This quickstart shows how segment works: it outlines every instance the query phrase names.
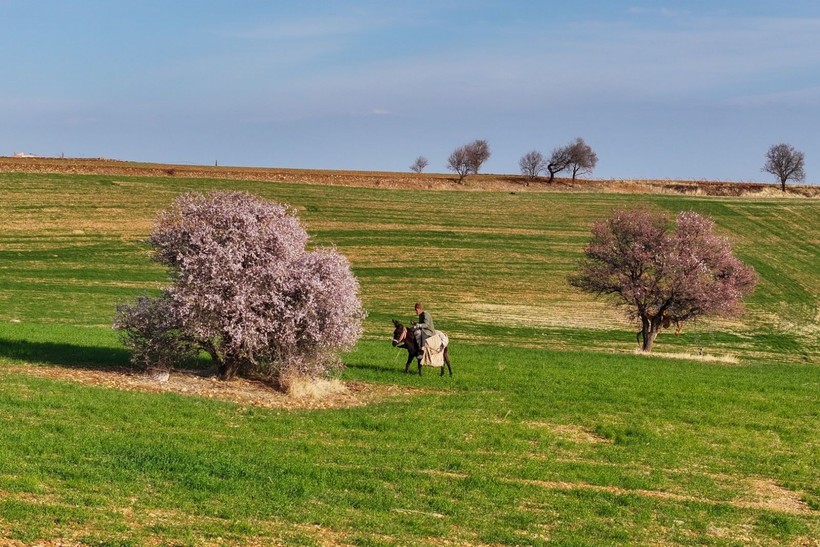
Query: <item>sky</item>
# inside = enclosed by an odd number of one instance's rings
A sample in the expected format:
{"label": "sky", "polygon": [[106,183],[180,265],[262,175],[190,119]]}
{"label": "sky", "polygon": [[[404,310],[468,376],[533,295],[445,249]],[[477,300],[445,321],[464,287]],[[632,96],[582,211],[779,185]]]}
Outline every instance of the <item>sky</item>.
{"label": "sky", "polygon": [[785,141],[806,154],[807,183],[820,183],[820,3],[816,0],[642,0],[507,1],[461,0],[409,1],[113,0],[0,0],[0,156],[23,152],[46,156],[89,157],[185,164],[405,171],[419,154],[429,158],[429,172],[446,172],[446,159],[455,148],[476,139],[487,139],[492,152],[483,172],[519,173],[518,159],[533,148],[545,154],[581,136],[600,158],[593,178],[775,181],[761,170],[768,147]]}

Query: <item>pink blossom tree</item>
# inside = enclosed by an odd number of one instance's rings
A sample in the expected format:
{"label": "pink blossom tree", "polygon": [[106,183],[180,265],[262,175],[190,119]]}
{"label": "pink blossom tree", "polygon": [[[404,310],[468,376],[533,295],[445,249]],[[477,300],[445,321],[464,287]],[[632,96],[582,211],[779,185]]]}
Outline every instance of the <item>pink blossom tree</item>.
{"label": "pink blossom tree", "polygon": [[[359,286],[346,259],[333,249],[305,250],[309,235],[285,206],[262,200],[243,192],[214,192],[209,194],[191,193],[178,197],[170,209],[160,214],[149,240],[154,250],[154,259],[168,267],[172,285],[166,291],[169,313],[181,336],[209,354],[217,365],[219,377],[228,380],[243,371],[263,371],[280,378],[295,375],[318,376],[342,365],[338,354],[351,350],[362,334],[361,322],[365,314],[358,297]],[[123,322],[122,314],[114,323]]]}
{"label": "pink blossom tree", "polygon": [[641,330],[638,335],[642,351],[649,352],[660,329],[675,324],[679,329],[682,322],[709,315],[730,316],[742,312],[741,300],[752,292],[757,282],[757,275],[753,268],[744,264],[733,255],[729,240],[713,232],[714,225],[711,220],[693,212],[679,212],[673,228],[665,215],[644,209],[616,211],[609,219],[593,224],[591,242],[587,245],[579,274],[570,277],[570,283],[581,290],[599,295],[613,295],[616,304],[626,307],[629,316],[641,322]]}

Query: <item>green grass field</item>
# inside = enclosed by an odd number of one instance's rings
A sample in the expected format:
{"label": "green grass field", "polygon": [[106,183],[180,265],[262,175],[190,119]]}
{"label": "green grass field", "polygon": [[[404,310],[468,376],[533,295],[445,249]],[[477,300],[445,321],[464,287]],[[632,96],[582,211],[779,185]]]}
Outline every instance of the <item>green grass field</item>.
{"label": "green grass field", "polygon": [[[813,199],[710,198],[590,193],[429,192],[173,178],[0,174],[0,537],[20,544],[59,541],[106,545],[180,544],[433,545],[470,544],[815,544],[820,533],[820,311],[820,201]],[[317,245],[334,245],[352,260],[369,314],[364,339],[347,359],[344,380],[412,388],[367,406],[328,410],[268,409],[180,394],[125,391],[36,375],[36,369],[111,370],[127,365],[128,357],[110,328],[114,305],[163,286],[164,271],[151,263],[143,243],[155,214],[185,190],[242,189],[294,206]],[[654,357],[634,356],[636,328],[608,304],[575,292],[565,282],[581,255],[591,222],[612,210],[640,203],[675,212],[686,208],[710,215],[762,278],[742,318],[688,325],[680,336],[660,335]],[[403,358],[390,346],[391,318],[410,319],[415,300],[425,301],[438,326],[450,334],[455,377],[403,375]]]}

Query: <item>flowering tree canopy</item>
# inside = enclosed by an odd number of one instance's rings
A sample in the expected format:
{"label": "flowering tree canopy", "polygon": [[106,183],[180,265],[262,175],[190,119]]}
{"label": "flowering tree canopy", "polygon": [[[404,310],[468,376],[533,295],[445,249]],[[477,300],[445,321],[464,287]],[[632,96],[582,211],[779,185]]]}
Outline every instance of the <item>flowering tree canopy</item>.
{"label": "flowering tree canopy", "polygon": [[592,240],[585,249],[585,256],[578,274],[570,277],[570,284],[585,291],[600,295],[614,295],[617,303],[626,307],[630,316],[641,321],[642,351],[650,351],[660,329],[702,316],[713,315],[734,315],[742,311],[741,300],[753,290],[757,282],[757,275],[754,269],[735,258],[728,240],[713,233],[713,221],[693,212],[679,212],[673,230],[666,215],[643,209],[615,212],[609,219],[596,222],[592,229]]}
{"label": "flowering tree canopy", "polygon": [[[222,379],[230,379],[242,370],[263,370],[280,376],[292,374],[318,375],[340,365],[339,353],[350,350],[361,336],[364,313],[358,297],[359,286],[346,259],[333,249],[305,250],[309,235],[286,207],[240,192],[214,192],[209,194],[191,193],[180,196],[168,210],[160,214],[149,240],[154,250],[154,259],[168,267],[173,285],[166,290],[168,317],[182,336],[211,355]],[[122,310],[116,323],[124,323]]]}

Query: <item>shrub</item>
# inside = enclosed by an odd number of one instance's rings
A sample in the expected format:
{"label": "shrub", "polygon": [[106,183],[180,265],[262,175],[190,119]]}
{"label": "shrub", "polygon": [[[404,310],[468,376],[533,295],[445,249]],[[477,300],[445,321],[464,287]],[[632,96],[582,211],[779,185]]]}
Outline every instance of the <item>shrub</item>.
{"label": "shrub", "polygon": [[182,330],[171,301],[166,292],[154,299],[145,296],[139,297],[133,305],[122,304],[117,306],[117,311],[114,322],[114,327],[121,331],[123,343],[131,350],[131,364],[142,370],[170,371],[175,363],[194,357],[196,350],[195,344]]}

